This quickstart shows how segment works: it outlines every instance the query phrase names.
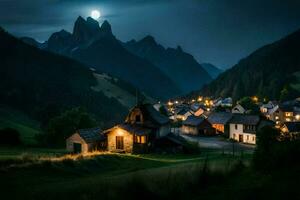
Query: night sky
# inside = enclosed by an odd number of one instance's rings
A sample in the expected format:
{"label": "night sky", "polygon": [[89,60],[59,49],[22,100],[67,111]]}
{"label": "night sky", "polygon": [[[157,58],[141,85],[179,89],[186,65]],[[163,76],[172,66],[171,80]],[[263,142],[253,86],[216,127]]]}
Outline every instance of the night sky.
{"label": "night sky", "polygon": [[120,40],[125,41],[133,39],[140,39],[149,34],[154,36],[158,42],[166,46],[175,47],[180,44],[184,50],[194,55],[199,62],[209,62],[221,68],[228,68],[253,51],[261,46],[274,41],[300,28],[300,0],[294,0],[0,0],[0,25],[16,36],[29,36],[41,41],[46,40],[51,33],[64,29],[71,31],[75,20],[79,16],[88,17],[93,9],[99,9],[102,15],[99,21],[106,19],[112,24],[113,32]]}

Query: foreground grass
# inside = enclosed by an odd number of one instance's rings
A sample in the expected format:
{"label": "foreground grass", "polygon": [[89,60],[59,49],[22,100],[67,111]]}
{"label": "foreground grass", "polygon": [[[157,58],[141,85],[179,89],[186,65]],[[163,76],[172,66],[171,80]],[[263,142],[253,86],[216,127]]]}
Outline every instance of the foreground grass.
{"label": "foreground grass", "polygon": [[300,195],[297,189],[300,176],[300,169],[293,167],[288,171],[262,173],[253,170],[249,164],[251,160],[251,155],[243,155],[235,156],[214,152],[195,155],[158,155],[154,154],[144,155],[108,154],[81,156],[45,157],[26,159],[14,165],[1,166],[0,175],[0,187],[1,197],[12,199],[91,199],[153,199],[157,200],[162,199],[275,199],[284,199],[289,195]]}
{"label": "foreground grass", "polygon": [[209,158],[201,155],[192,155],[183,160],[184,155],[132,155],[106,154],[89,157],[79,157],[75,159],[65,159],[58,161],[47,160],[30,162],[30,160],[26,160],[22,163],[18,163],[9,167],[2,167],[0,174],[1,179],[0,188],[3,190],[2,195],[9,195],[10,199],[51,199],[60,197],[67,199],[85,199],[88,197],[93,199],[105,192],[105,198],[118,198],[118,193],[122,191],[124,186],[135,184],[142,185],[144,181],[151,180],[148,186],[155,190],[158,185],[165,185],[164,181],[168,181],[171,185],[170,179],[177,177],[175,182],[186,179],[189,180],[193,179],[195,173],[197,173],[204,165],[208,160],[211,169],[225,173],[231,169],[233,165],[237,162],[237,158],[229,156],[217,156]]}

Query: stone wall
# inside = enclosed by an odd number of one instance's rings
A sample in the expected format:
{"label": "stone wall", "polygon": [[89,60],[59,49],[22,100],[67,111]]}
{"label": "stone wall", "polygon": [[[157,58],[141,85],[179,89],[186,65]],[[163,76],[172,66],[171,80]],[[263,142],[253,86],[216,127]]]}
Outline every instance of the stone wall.
{"label": "stone wall", "polygon": [[125,139],[123,141],[124,145],[124,149],[123,150],[127,153],[132,153],[133,147],[133,134],[131,134],[125,130],[118,128],[116,128],[107,134],[108,144],[108,151],[112,151],[112,152],[116,151],[120,151],[120,150],[116,148],[116,136],[121,136]]}

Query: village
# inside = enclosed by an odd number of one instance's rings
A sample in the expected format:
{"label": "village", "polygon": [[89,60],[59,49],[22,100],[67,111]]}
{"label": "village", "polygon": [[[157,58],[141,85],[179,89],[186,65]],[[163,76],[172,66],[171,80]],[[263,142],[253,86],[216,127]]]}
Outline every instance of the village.
{"label": "village", "polygon": [[[300,99],[283,102],[259,100],[257,96],[251,97],[245,97],[244,99],[233,104],[231,97],[214,99],[200,96],[196,99],[182,100],[170,100],[164,103],[160,102],[155,104],[143,103],[138,103],[135,107],[131,109],[125,121],[107,130],[103,130],[99,128],[85,129],[79,130],[66,140],[66,148],[69,153],[84,153],[96,151],[112,152],[117,153],[132,153],[136,154],[151,153],[169,153],[184,152],[185,148],[184,144],[188,141],[192,141],[197,143],[199,148],[203,147],[225,149],[235,143],[241,148],[247,150],[254,150],[257,140],[256,133],[264,127],[269,126],[280,130],[282,135],[288,135],[292,137],[298,137],[300,132]],[[248,104],[251,104],[250,109]]]}

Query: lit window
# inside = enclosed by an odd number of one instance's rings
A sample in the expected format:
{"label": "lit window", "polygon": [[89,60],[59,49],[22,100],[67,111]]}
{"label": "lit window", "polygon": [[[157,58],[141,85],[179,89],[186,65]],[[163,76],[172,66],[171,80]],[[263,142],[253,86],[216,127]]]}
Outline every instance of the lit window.
{"label": "lit window", "polygon": [[145,144],[146,142],[146,136],[135,136],[135,143]]}
{"label": "lit window", "polygon": [[293,115],[294,114],[290,112],[286,112],[285,115],[287,117],[289,117]]}
{"label": "lit window", "polygon": [[286,118],[286,121],[289,122],[292,120],[290,118]]}

